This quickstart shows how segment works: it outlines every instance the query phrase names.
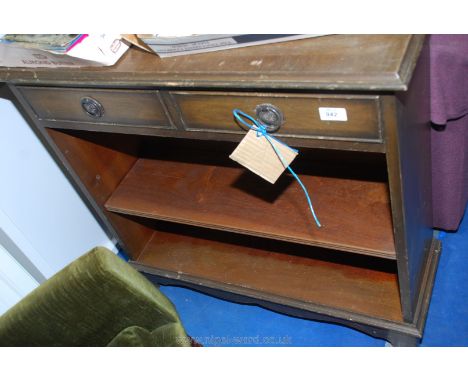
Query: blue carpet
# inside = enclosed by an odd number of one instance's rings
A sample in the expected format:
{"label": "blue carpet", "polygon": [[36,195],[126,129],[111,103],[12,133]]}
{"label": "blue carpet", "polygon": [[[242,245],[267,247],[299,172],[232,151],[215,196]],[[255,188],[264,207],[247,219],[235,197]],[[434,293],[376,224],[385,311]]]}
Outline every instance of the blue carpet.
{"label": "blue carpet", "polygon": [[[385,341],[368,336],[355,330],[337,325],[299,319],[276,313],[256,306],[237,304],[211,297],[185,288],[164,286],[160,289],[174,302],[187,332],[204,346],[385,346]],[[468,346],[468,289],[466,288],[468,279],[468,218],[465,212],[465,217],[457,233],[440,232],[443,247],[429,311],[422,346]]]}

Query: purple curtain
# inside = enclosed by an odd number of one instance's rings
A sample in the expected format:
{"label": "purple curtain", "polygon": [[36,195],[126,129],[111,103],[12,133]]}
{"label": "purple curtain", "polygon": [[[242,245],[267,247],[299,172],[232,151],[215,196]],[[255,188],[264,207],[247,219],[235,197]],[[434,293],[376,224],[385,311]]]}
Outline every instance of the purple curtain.
{"label": "purple curtain", "polygon": [[446,230],[456,230],[462,218],[468,198],[468,35],[433,35],[429,36],[430,56],[431,121],[435,125],[431,133],[433,184],[433,223],[434,227]]}

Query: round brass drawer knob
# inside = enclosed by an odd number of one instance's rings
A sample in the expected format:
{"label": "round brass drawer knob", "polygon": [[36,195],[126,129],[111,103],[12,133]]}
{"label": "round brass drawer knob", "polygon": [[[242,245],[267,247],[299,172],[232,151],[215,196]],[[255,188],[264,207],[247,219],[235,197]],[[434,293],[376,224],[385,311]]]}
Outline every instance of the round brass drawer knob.
{"label": "round brass drawer knob", "polygon": [[104,114],[104,109],[102,105],[96,100],[90,97],[85,97],[81,99],[81,105],[83,109],[86,113],[89,116],[93,118],[101,118]]}
{"label": "round brass drawer knob", "polygon": [[261,104],[256,107],[255,112],[258,120],[265,126],[268,133],[272,133],[278,131],[284,122],[284,118],[283,114],[279,108],[271,104]]}

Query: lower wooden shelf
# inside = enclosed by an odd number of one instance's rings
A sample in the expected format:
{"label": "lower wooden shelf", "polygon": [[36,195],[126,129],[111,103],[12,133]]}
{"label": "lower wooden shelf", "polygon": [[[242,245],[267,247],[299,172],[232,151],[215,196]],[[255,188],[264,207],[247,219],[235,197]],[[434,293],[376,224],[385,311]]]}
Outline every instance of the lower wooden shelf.
{"label": "lower wooden shelf", "polygon": [[171,273],[173,278],[180,279],[188,277],[197,279],[199,284],[215,285],[221,289],[228,290],[239,287],[249,290],[303,302],[315,304],[396,322],[403,322],[400,304],[396,266],[394,261],[363,256],[349,257],[337,255],[333,251],[301,245],[281,242],[216,231],[173,225],[169,230],[156,230],[153,236],[142,252],[134,261],[138,265],[151,268],[162,274]]}

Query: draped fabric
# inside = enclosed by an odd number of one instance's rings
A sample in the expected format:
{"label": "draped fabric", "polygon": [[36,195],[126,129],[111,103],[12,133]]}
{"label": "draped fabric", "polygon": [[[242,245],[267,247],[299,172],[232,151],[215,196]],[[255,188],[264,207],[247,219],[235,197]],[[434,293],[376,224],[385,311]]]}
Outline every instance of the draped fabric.
{"label": "draped fabric", "polygon": [[468,200],[468,35],[431,35],[429,39],[430,57],[431,120],[435,126],[431,133],[433,180],[433,223],[434,227],[446,230],[457,230],[462,217]]}

